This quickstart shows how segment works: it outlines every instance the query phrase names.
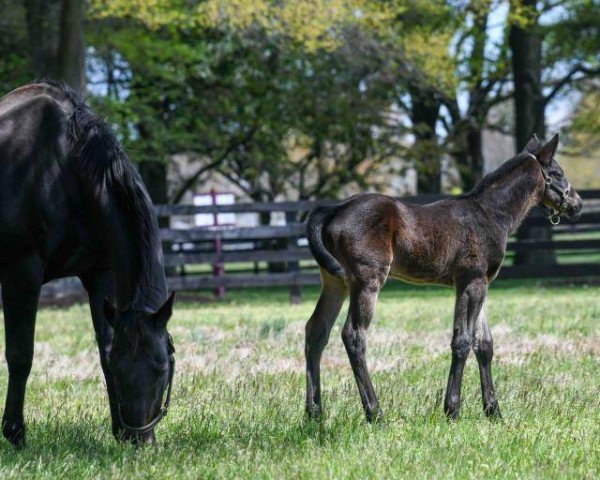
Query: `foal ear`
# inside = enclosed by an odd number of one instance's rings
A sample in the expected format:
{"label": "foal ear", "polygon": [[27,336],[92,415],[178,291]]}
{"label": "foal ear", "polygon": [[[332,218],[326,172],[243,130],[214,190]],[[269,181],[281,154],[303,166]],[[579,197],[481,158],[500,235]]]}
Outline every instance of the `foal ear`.
{"label": "foal ear", "polygon": [[548,166],[550,163],[557,150],[559,139],[558,132],[536,153],[536,156],[540,162],[544,166]]}
{"label": "foal ear", "polygon": [[533,153],[539,149],[541,145],[541,143],[538,138],[536,134],[534,133],[533,135],[526,145],[523,150],[523,152],[528,153]]}
{"label": "foal ear", "polygon": [[157,312],[153,314],[152,319],[156,328],[165,328],[169,320],[172,315],[173,307],[175,296],[175,292],[172,292],[170,296]]}
{"label": "foal ear", "polygon": [[115,307],[112,304],[106,297],[104,300],[103,308],[104,316],[106,320],[110,325],[114,327],[114,321],[117,312]]}

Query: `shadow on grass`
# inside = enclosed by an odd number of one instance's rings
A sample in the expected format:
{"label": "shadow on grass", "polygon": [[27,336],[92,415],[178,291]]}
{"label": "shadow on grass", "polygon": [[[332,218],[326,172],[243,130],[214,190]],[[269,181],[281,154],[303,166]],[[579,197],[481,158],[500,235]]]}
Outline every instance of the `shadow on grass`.
{"label": "shadow on grass", "polygon": [[[289,290],[284,287],[275,287],[267,289],[253,288],[227,292],[224,299],[217,300],[207,295],[202,303],[207,306],[230,306],[244,304],[263,304],[268,303],[289,304]],[[582,288],[589,286],[595,286],[599,284],[599,280],[594,277],[572,278],[521,279],[517,280],[507,279],[500,279],[493,281],[491,291],[507,291],[515,289],[536,289],[545,288],[549,289]],[[453,296],[452,289],[445,286],[410,284],[395,280],[389,280],[382,290],[382,296],[391,296],[407,294],[418,297]],[[308,286],[302,288],[304,303],[314,303],[319,298],[320,286]],[[197,309],[198,303],[190,302],[184,300],[178,304],[178,308],[185,309]]]}

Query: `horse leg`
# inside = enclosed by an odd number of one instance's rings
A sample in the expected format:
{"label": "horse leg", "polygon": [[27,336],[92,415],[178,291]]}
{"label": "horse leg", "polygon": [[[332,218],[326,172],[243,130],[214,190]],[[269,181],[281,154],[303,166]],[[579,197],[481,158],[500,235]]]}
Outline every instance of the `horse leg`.
{"label": "horse leg", "polygon": [[486,302],[484,302],[474,330],[473,339],[474,343],[473,347],[478,363],[480,376],[484,413],[489,417],[501,418],[501,414],[496,396],[492,378],[491,365],[493,354],[493,341],[490,329],[487,320],[487,313]]}
{"label": "horse leg", "polygon": [[350,291],[350,305],[347,320],[342,331],[342,337],[350,362],[359,391],[367,421],[371,422],[376,420],[382,416],[378,401],[366,363],[367,330],[372,320],[379,292],[386,278],[380,279],[375,277],[371,280],[358,284],[352,285]]}
{"label": "horse leg", "polygon": [[2,296],[4,315],[6,348],[5,353],[9,374],[9,380],[5,408],[2,420],[2,431],[5,438],[18,448],[25,445],[25,427],[23,414],[26,385],[32,364],[34,349],[34,339],[35,323],[40,291],[43,280],[43,272],[42,263],[38,257],[32,257],[8,268],[4,275],[2,287]]}
{"label": "horse leg", "polygon": [[320,362],[322,353],[328,342],[331,330],[347,295],[347,290],[344,283],[339,279],[321,269],[322,288],[320,297],[313,313],[306,325],[305,338],[306,377],[307,381],[306,402],[306,411],[309,417],[315,418],[321,415]]}
{"label": "horse leg", "polygon": [[468,282],[458,284],[455,308],[453,334],[451,345],[452,358],[445,398],[445,412],[448,418],[457,419],[460,413],[462,379],[465,364],[471,348],[473,327],[480,313],[487,291],[487,285],[484,279],[475,279]]}
{"label": "horse leg", "polygon": [[110,350],[114,333],[112,328],[106,320],[104,314],[104,299],[109,297],[110,289],[110,271],[104,271],[100,272],[91,272],[81,276],[82,282],[88,293],[89,302],[94,329],[99,352],[100,362],[105,379],[108,394],[112,425],[112,432],[116,439],[121,437],[122,429],[118,412],[118,403],[108,363]]}

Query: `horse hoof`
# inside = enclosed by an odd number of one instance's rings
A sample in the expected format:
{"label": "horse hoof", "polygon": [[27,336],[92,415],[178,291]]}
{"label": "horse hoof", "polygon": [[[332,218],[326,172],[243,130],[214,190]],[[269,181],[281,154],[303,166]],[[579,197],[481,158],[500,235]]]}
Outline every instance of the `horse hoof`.
{"label": "horse hoof", "polygon": [[25,428],[23,424],[15,424],[17,423],[9,424],[5,423],[3,427],[3,434],[6,439],[11,443],[14,448],[19,449],[23,448],[26,444],[25,437]]}

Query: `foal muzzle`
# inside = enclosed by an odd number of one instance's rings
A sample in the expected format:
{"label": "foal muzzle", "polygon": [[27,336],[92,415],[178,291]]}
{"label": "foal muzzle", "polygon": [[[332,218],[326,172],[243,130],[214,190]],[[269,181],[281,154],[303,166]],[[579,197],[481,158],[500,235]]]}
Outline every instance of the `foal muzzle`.
{"label": "foal muzzle", "polygon": [[[568,201],[571,195],[572,186],[568,180],[566,187],[562,187],[557,181],[546,173],[540,164],[540,169],[545,182],[544,187],[544,192],[541,204],[548,209],[549,213],[547,217],[549,221],[552,225],[559,225],[561,215],[568,212],[570,206]],[[558,205],[554,204],[552,206],[548,206],[543,202],[549,199],[549,191],[554,190],[560,197],[560,201]],[[537,158],[532,154],[528,154],[532,157],[537,160]]]}
{"label": "foal muzzle", "polygon": [[560,216],[565,213],[566,213],[569,207],[568,200],[570,196],[571,184],[567,180],[567,187],[564,188],[558,184],[558,182],[549,176],[545,176],[545,187],[544,198],[547,198],[547,193],[549,189],[553,189],[559,194],[561,199],[559,204],[556,206],[550,207],[550,215],[547,217],[552,225],[558,225],[560,222]]}

